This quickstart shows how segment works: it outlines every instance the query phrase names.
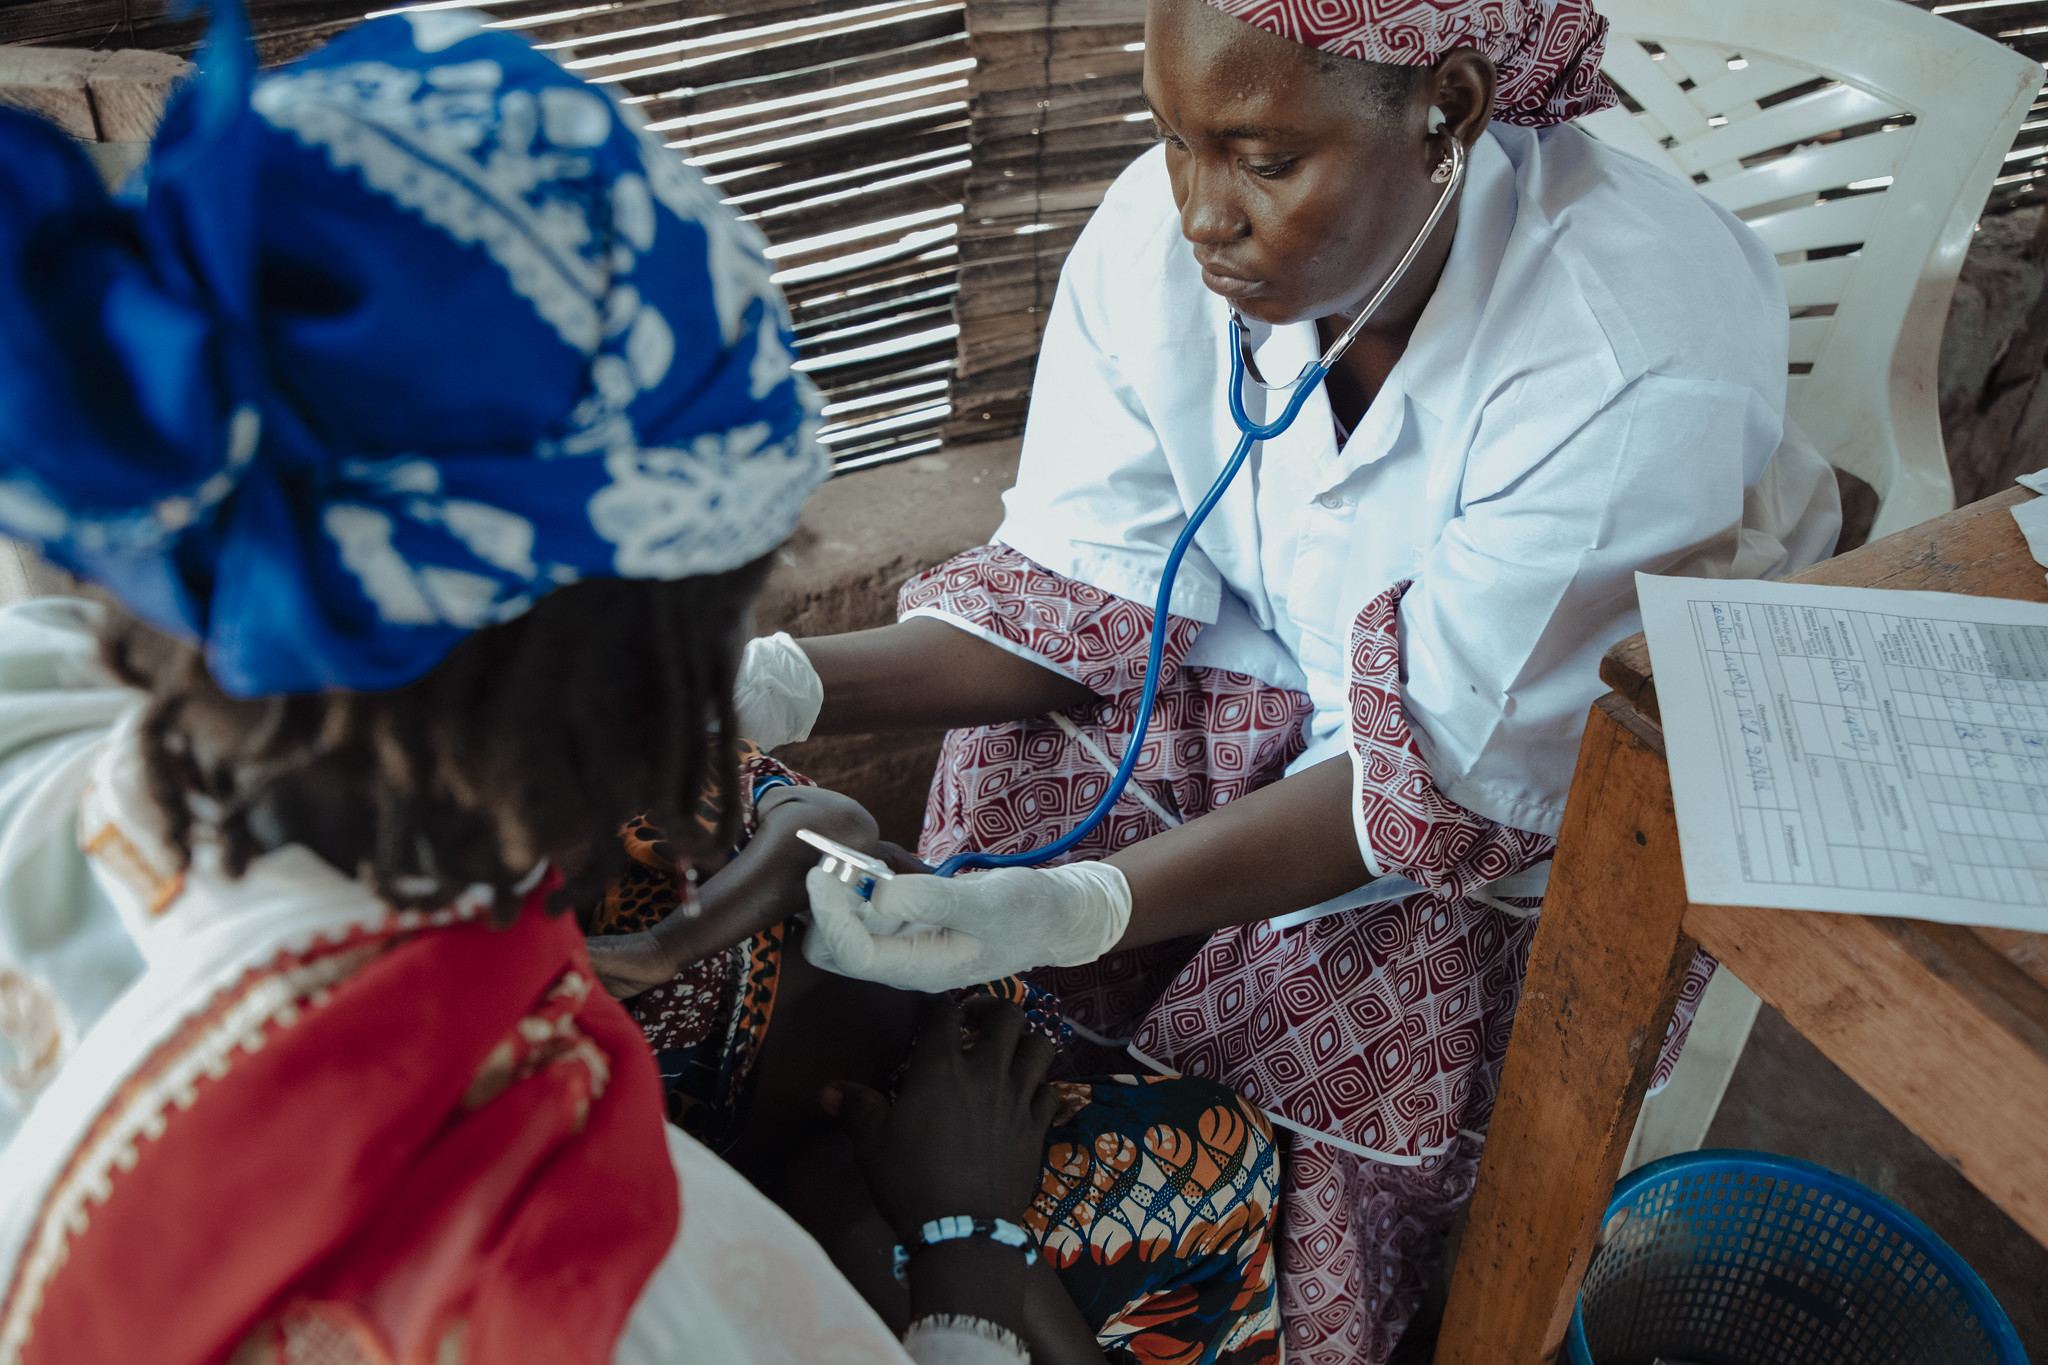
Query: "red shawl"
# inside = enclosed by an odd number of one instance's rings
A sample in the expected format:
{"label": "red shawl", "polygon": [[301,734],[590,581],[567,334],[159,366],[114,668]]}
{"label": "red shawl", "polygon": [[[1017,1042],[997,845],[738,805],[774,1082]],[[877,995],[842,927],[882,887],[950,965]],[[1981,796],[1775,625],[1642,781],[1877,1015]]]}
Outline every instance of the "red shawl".
{"label": "red shawl", "polygon": [[143,1061],[106,1104],[51,1190],[10,1282],[0,1322],[27,1329],[23,1365],[150,1361],[155,1365],[314,1360],[387,1364],[607,1362],[635,1299],[674,1239],[681,1208],[664,1139],[657,1074],[639,1030],[591,976],[575,921],[541,914],[542,887],[506,931],[471,922],[410,932],[395,926],[279,956],[227,989]]}

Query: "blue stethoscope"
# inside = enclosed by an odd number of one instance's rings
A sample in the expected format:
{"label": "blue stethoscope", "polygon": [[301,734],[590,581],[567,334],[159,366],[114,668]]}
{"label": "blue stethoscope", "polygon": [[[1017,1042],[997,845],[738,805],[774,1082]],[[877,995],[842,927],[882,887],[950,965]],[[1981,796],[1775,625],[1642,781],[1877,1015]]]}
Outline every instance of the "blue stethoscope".
{"label": "blue stethoscope", "polygon": [[[963,852],[946,859],[934,871],[945,878],[962,871],[1038,865],[1067,852],[1105,819],[1126,788],[1143,749],[1159,688],[1172,592],[1183,557],[1207,517],[1224,495],[1256,443],[1278,437],[1291,427],[1309,396],[1319,387],[1365,325],[1404,276],[1441,219],[1462,182],[1466,159],[1464,146],[1454,137],[1450,138],[1449,175],[1429,217],[1390,276],[1344,331],[1320,357],[1306,365],[1291,385],[1268,385],[1253,375],[1252,381],[1270,392],[1287,391],[1285,406],[1276,420],[1262,424],[1251,421],[1242,400],[1247,373],[1240,320],[1233,309],[1229,331],[1231,372],[1230,411],[1241,436],[1231,457],[1189,518],[1167,556],[1155,607],[1144,685],[1132,733],[1113,779],[1091,811],[1067,834],[1038,848],[1010,854]],[[806,839],[827,853],[826,869],[859,886],[865,895],[875,880],[892,875],[880,863],[805,832]]]}
{"label": "blue stethoscope", "polygon": [[1151,721],[1160,680],[1172,592],[1185,552],[1244,464],[1254,443],[1279,437],[1291,427],[1309,396],[1318,388],[1392,290],[1399,284],[1448,208],[1464,177],[1465,149],[1454,136],[1450,142],[1450,174],[1431,213],[1390,276],[1340,336],[1289,385],[1268,385],[1254,375],[1251,380],[1270,392],[1287,391],[1286,402],[1278,418],[1263,424],[1250,420],[1242,399],[1247,373],[1240,320],[1233,309],[1229,330],[1231,373],[1229,410],[1241,436],[1231,457],[1191,515],[1168,553],[1155,606],[1144,683],[1132,733],[1114,777],[1092,810],[1067,834],[1041,847],[1012,854],[962,852],[947,859],[935,871],[940,877],[977,869],[1039,865],[1068,851],[1103,821],[1123,794],[1138,762]]}
{"label": "blue stethoscope", "polygon": [[1254,443],[1278,437],[1291,427],[1309,396],[1318,388],[1392,290],[1397,286],[1442,218],[1462,182],[1466,160],[1463,144],[1454,136],[1450,142],[1450,173],[1431,213],[1391,275],[1349,325],[1319,358],[1307,364],[1291,385],[1268,385],[1254,376],[1252,381],[1271,392],[1287,391],[1285,407],[1275,420],[1262,424],[1250,420],[1243,401],[1246,372],[1241,323],[1233,309],[1229,332],[1231,369],[1230,412],[1241,435],[1232,456],[1186,522],[1167,556],[1156,602],[1144,684],[1132,733],[1114,778],[1087,816],[1065,835],[1041,847],[1012,854],[958,853],[935,869],[939,877],[977,869],[1038,865],[1065,853],[1103,821],[1120,798],[1134,772],[1148,732],[1159,687],[1172,592],[1183,557],[1206,518],[1221,499],[1246,460]]}

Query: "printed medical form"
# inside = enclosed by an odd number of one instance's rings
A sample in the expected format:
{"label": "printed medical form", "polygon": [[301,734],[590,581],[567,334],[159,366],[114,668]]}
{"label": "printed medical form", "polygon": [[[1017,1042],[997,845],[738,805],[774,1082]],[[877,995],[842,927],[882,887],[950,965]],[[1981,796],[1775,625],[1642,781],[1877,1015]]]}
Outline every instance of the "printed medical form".
{"label": "printed medical form", "polygon": [[1663,721],[1689,899],[1695,902],[1865,913],[2048,932],[2048,605],[1950,594],[1638,575],[1637,582]]}

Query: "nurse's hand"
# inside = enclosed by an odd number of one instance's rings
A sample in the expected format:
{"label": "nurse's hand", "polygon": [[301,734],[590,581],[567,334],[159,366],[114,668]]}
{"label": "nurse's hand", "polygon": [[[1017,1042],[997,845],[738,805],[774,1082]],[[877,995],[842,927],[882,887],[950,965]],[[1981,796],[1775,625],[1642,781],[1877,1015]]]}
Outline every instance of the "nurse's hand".
{"label": "nurse's hand", "polygon": [[820,869],[812,868],[806,881],[814,922],[803,943],[805,956],[819,968],[910,990],[933,992],[978,984],[1041,966],[1080,965],[1103,955],[1122,938],[1131,914],[1131,893],[1122,872],[1106,863],[1084,862],[1051,869],[1011,868],[968,873],[950,878],[907,874],[877,884],[872,901],[862,901],[850,887]]}
{"label": "nurse's hand", "polygon": [[809,737],[824,701],[823,684],[805,651],[785,632],[748,641],[733,688],[737,731],[767,752]]}

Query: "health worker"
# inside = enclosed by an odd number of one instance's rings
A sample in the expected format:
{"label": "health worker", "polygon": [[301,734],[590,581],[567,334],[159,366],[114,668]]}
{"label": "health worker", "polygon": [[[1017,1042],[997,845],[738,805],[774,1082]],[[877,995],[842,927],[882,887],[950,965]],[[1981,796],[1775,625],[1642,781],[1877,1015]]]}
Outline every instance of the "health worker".
{"label": "health worker", "polygon": [[[1286,1341],[1303,1364],[1386,1360],[1416,1307],[1451,1221],[1471,1190],[1576,753],[1603,651],[1639,628],[1634,573],[1776,577],[1829,555],[1840,524],[1832,473],[1786,418],[1788,306],[1773,256],[1748,229],[1672,173],[1595,142],[1570,121],[1615,102],[1599,71],[1606,23],[1582,0],[1150,0],[1143,84],[1161,142],[1118,177],[1066,263],[1044,336],[1018,476],[995,538],[908,583],[895,626],[827,638],[755,640],[740,674],[741,730],[766,745],[818,734],[948,727],[919,852],[1030,850],[1071,829],[1103,791],[1129,736],[1166,551],[1234,447],[1228,324],[1238,314],[1256,376],[1284,383],[1342,332],[1415,242],[1465,149],[1464,183],[1409,269],[1287,433],[1261,445],[1199,533],[1174,585],[1159,709],[1130,790],[1064,867],[894,878],[869,900],[814,872],[812,960],[845,973],[931,991],[1037,968],[1083,1034],[1152,1068],[1226,1080],[1291,1132],[1280,1244]],[[1279,404],[1250,385],[1248,416],[1265,421]]]}

